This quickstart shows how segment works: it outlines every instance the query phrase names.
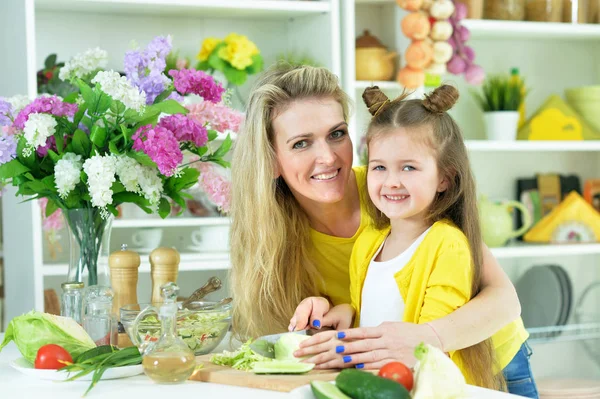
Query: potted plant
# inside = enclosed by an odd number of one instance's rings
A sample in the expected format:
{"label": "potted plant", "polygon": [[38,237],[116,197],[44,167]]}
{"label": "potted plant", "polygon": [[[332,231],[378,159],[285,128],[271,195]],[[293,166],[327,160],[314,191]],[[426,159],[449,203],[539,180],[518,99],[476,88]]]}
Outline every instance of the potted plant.
{"label": "potted plant", "polygon": [[495,75],[487,78],[482,85],[482,93],[473,91],[472,93],[484,112],[484,118],[488,139],[494,140],[507,141],[516,140],[519,117],[519,107],[524,100],[526,93],[523,80],[516,80],[504,75]]}

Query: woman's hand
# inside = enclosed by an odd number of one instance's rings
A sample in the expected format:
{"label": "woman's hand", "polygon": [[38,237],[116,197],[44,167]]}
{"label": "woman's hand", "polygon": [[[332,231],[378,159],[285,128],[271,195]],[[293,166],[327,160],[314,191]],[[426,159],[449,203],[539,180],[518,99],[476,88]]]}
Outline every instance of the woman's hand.
{"label": "woman's hand", "polygon": [[297,307],[294,315],[290,321],[288,329],[290,331],[302,330],[309,327],[319,329],[322,327],[328,327],[334,329],[348,329],[352,324],[354,313],[353,308],[349,305],[344,304],[336,306],[330,309],[329,303],[327,299],[322,297],[310,297],[303,300]]}
{"label": "woman's hand", "polygon": [[418,325],[404,322],[386,322],[376,327],[367,327],[320,333],[300,343],[300,349],[293,355],[297,357],[315,355],[305,361],[317,364],[316,368],[320,369],[343,368],[352,367],[370,369],[378,369],[387,363],[393,361],[400,361],[410,367],[415,364],[414,350],[416,346],[423,342],[440,347],[440,342],[435,332],[429,325],[423,324]]}

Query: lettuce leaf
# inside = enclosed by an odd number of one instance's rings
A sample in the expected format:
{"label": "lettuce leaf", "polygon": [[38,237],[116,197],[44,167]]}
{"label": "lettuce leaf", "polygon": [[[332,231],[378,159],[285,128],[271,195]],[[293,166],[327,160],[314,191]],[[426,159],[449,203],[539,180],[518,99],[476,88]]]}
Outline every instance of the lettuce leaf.
{"label": "lettuce leaf", "polygon": [[216,354],[212,356],[210,360],[213,364],[225,366],[229,366],[237,370],[248,371],[252,370],[254,363],[267,361],[271,361],[273,360],[254,353],[250,347],[251,339],[245,343],[237,350],[233,352],[225,351],[221,354]]}
{"label": "lettuce leaf", "polygon": [[23,357],[33,364],[40,347],[49,344],[55,344],[61,346],[70,353],[73,358],[97,345],[80,325],[71,318],[57,316],[40,312],[32,311],[23,315],[13,318],[9,324],[5,334],[3,342],[0,345],[0,352],[10,341],[14,341],[16,345]]}

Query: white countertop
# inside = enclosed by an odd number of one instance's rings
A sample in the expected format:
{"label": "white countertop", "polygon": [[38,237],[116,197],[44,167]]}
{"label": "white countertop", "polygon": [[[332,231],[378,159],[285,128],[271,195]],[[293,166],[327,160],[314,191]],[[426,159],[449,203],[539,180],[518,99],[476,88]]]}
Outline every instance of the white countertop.
{"label": "white countertop", "polygon": [[[121,379],[101,381],[90,391],[86,397],[92,399],[96,398],[127,399],[137,398],[152,399],[162,399],[174,396],[181,398],[217,398],[221,399],[230,398],[257,399],[283,398],[296,399],[314,399],[309,386],[302,387],[290,393],[286,393],[208,383],[188,381],[184,384],[172,385],[162,385],[154,383],[143,374],[133,377]],[[51,398],[70,399],[81,398],[88,386],[90,381],[57,382],[33,379],[10,367],[9,363],[21,356],[15,344],[12,342],[0,352],[0,390],[2,398],[32,398],[43,397],[47,399]],[[519,397],[469,386],[469,398],[500,399],[518,398]],[[0,334],[0,343],[3,339],[4,334]]]}

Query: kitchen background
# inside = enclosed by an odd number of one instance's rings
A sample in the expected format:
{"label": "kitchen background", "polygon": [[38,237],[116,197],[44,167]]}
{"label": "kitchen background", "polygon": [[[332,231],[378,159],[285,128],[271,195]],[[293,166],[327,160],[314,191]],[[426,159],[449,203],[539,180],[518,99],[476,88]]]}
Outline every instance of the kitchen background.
{"label": "kitchen background", "polygon": [[[131,46],[132,39],[143,48],[156,35],[172,35],[174,49],[194,62],[203,40],[209,36],[224,37],[232,31],[246,36],[256,44],[267,65],[282,57],[326,66],[340,76],[343,86],[357,104],[350,124],[359,164],[361,137],[369,120],[359,97],[372,80],[357,80],[357,39],[367,31],[391,54],[393,73],[378,84],[391,95],[399,94],[403,87],[394,80],[397,71],[406,64],[405,51],[411,42],[402,31],[400,21],[408,14],[393,1],[379,0],[280,1],[274,0],[152,0],[5,0],[1,6],[0,19],[4,58],[0,66],[0,95],[8,97],[18,94],[37,95],[39,72],[49,54],[56,54],[60,62],[97,45],[110,55],[108,68],[122,69],[122,56]],[[474,50],[476,63],[488,74],[507,74],[516,67],[528,90],[525,105],[526,120],[537,114],[541,107],[564,110],[567,89],[600,84],[600,27],[598,23],[598,0],[587,0],[574,4],[569,0],[473,0],[468,3],[469,18],[460,22],[471,32],[466,43]],[[600,289],[593,284],[600,279],[600,243],[524,245],[519,239],[504,245],[508,232],[492,251],[516,285],[522,301],[524,319],[532,331],[534,373],[539,377],[576,377],[600,379]],[[539,197],[555,199],[548,212],[564,199],[570,188],[583,194],[586,181],[600,178],[600,141],[588,140],[564,142],[514,140],[498,141],[488,139],[484,116],[471,91],[481,89],[466,82],[463,74],[445,74],[442,79],[458,85],[462,97],[452,113],[463,130],[475,172],[479,191],[491,200],[521,200],[533,210],[536,201],[527,195],[538,185]],[[125,243],[142,255],[137,297],[149,299],[151,286],[148,253],[158,246],[175,247],[181,254],[178,284],[184,297],[214,275],[225,281],[228,267],[227,236],[229,222],[198,188],[183,215],[164,220],[146,215],[134,206],[122,206],[120,217],[113,222],[111,252]],[[39,203],[15,197],[13,187],[6,187],[1,198],[3,237],[2,261],[4,270],[0,275],[0,327],[4,327],[11,318],[30,309],[51,309],[67,273],[69,258],[68,231],[44,229]],[[598,240],[599,213],[566,220],[579,223],[569,231]],[[513,220],[509,211],[488,203],[482,223],[497,226],[506,219]],[[232,102],[241,109],[255,76],[250,76]],[[591,130],[600,131],[592,112],[576,114],[592,126]],[[533,239],[549,235],[539,225],[530,232]],[[584,102],[592,110],[600,104],[591,94]],[[545,123],[549,130],[563,121],[549,118]],[[559,104],[546,102],[552,94],[560,96]],[[568,207],[581,209],[577,200]],[[427,90],[419,85],[415,96]],[[215,297],[226,297],[226,288]]]}

